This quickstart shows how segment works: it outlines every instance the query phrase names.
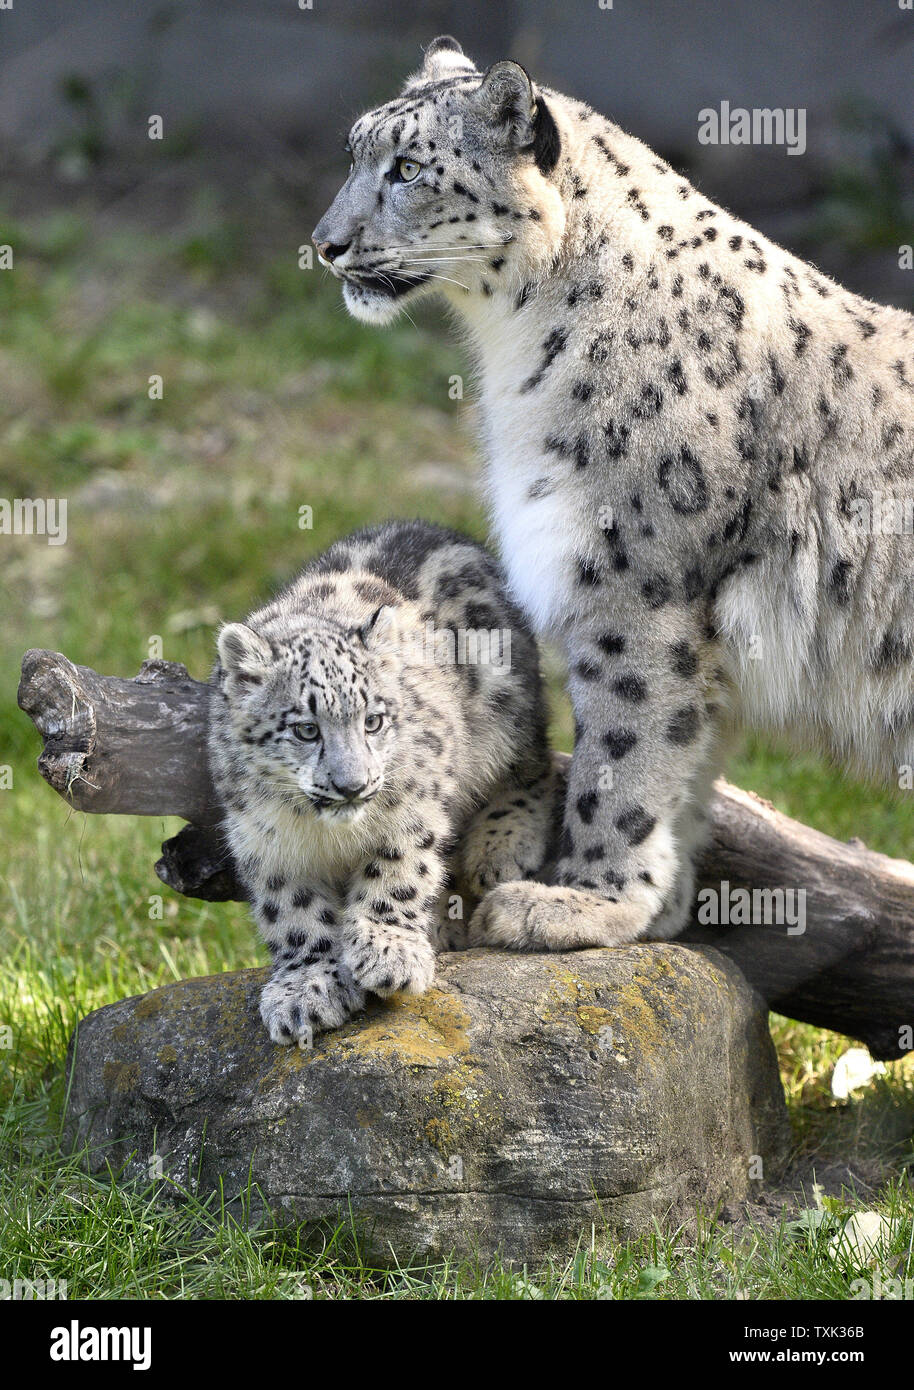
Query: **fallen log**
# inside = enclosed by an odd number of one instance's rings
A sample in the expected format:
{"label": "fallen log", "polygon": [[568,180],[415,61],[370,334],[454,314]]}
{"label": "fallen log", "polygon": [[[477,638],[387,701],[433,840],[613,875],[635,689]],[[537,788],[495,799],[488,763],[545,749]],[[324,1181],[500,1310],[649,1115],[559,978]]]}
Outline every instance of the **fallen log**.
{"label": "fallen log", "polygon": [[[771,1007],[791,1017],[858,1038],[880,1059],[896,1059],[914,1046],[914,865],[870,851],[857,841],[845,845],[786,816],[760,798],[718,780],[711,808],[713,834],[699,868],[701,887],[716,897],[698,897],[719,911],[699,913],[680,941],[711,944],[732,959]],[[155,868],[162,881],[184,895],[219,901],[245,897],[219,833],[220,808],[208,771],[206,748],[207,686],[193,679],[181,664],[146,661],[135,680],[101,676],[55,652],[30,650],[23,659],[18,701],[45,739],[38,768],[49,784],[75,808],[86,812],[178,816],[190,823],[166,844]],[[784,890],[804,896],[791,898],[795,911],[784,920]],[[749,921],[731,908],[748,894]],[[557,764],[564,770],[568,756],[556,753]]]}
{"label": "fallen log", "polygon": [[59,653],[32,649],[24,657],[17,700],[43,736],[44,748],[37,762],[42,776],[71,805],[87,812],[144,815],[176,815],[195,824],[210,824],[219,819],[218,802],[209,776],[206,752],[206,686],[191,678],[182,664],[156,660],[144,661],[136,678],[102,677],[88,667],[78,666]]}

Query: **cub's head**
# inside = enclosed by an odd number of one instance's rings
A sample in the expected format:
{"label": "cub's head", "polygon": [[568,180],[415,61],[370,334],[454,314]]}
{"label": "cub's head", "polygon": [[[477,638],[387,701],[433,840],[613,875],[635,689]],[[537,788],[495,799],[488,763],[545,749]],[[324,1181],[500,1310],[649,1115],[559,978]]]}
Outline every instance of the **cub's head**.
{"label": "cub's head", "polygon": [[309,620],[279,641],[243,623],[227,624],[218,635],[218,651],[222,674],[218,681],[227,703],[238,761],[268,792],[309,808],[320,816],[343,821],[355,820],[381,789],[397,749],[398,695],[395,610],[382,606],[360,627],[349,630],[326,619]]}
{"label": "cub's head", "polygon": [[437,289],[459,306],[473,295],[486,295],[503,286],[515,290],[544,270],[556,254],[565,226],[565,213],[554,178],[562,139],[548,100],[516,62],[503,61],[480,73],[453,38],[441,36],[428,47],[422,69],[408,80],[400,97],[362,116],[350,130],[346,149],[352,159],[348,179],[312,234],[322,263],[343,281],[344,302],[353,315],[368,322],[387,323],[414,297]]}

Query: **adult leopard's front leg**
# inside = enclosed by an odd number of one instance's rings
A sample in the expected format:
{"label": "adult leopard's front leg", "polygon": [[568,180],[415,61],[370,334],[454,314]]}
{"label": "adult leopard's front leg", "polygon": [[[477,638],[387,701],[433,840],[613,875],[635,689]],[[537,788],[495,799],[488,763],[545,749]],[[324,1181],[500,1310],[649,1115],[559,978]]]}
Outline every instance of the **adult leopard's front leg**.
{"label": "adult leopard's front leg", "polygon": [[577,727],[554,886],[507,884],[494,889],[480,905],[470,924],[471,942],[536,950],[622,944],[653,935],[655,921],[664,937],[675,935],[684,925],[690,904],[691,865],[684,863],[678,841],[684,823],[702,808],[692,806],[693,794],[706,795],[704,771],[709,764],[717,734],[718,680],[711,668],[712,644],[681,622],[674,627],[668,620],[650,633],[598,630],[589,643],[578,637],[573,641],[570,685]]}
{"label": "adult leopard's front leg", "polygon": [[711,830],[710,805],[714,781],[723,762],[725,738],[718,733],[718,737],[709,741],[703,758],[695,769],[673,828],[679,866],[677,878],[666,896],[663,908],[651,921],[646,937],[651,940],[664,940],[677,936],[686,923],[695,898],[696,882],[696,860],[709,839]]}

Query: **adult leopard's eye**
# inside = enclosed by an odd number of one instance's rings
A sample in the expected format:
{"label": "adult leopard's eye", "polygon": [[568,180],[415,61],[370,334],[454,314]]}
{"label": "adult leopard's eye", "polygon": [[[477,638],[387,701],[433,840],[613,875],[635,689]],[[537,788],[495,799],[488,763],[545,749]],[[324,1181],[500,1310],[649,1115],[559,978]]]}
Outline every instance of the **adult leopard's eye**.
{"label": "adult leopard's eye", "polygon": [[400,178],[404,182],[411,182],[415,180],[421,171],[422,166],[418,162],[408,159],[400,159],[397,164],[397,171]]}
{"label": "adult leopard's eye", "polygon": [[370,734],[378,732],[381,728],[385,719],[381,713],[366,716],[365,725],[365,731]]}
{"label": "adult leopard's eye", "polygon": [[292,730],[296,738],[304,742],[313,742],[318,740],[320,736],[319,726],[313,722],[306,722],[294,725]]}

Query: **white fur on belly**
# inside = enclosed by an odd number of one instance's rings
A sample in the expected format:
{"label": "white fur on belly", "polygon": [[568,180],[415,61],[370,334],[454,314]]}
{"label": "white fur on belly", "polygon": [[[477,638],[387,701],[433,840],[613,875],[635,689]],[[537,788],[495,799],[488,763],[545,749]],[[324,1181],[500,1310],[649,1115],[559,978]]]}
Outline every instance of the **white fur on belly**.
{"label": "white fur on belly", "polygon": [[511,592],[538,633],[548,632],[567,605],[571,551],[568,522],[562,498],[557,495],[531,501],[525,495],[534,475],[527,478],[506,472],[498,481],[492,479],[491,496],[494,525]]}
{"label": "white fur on belly", "polygon": [[486,484],[490,513],[511,591],[537,633],[545,633],[558,621],[573,585],[573,534],[581,529],[573,521],[571,500],[559,480],[556,492],[546,497],[530,499],[529,492],[533,484],[554,474],[555,460],[544,458],[542,444],[544,426],[536,411],[516,397],[516,379],[520,368],[506,349],[491,358],[494,389],[487,389],[482,411],[487,422],[488,464]]}

